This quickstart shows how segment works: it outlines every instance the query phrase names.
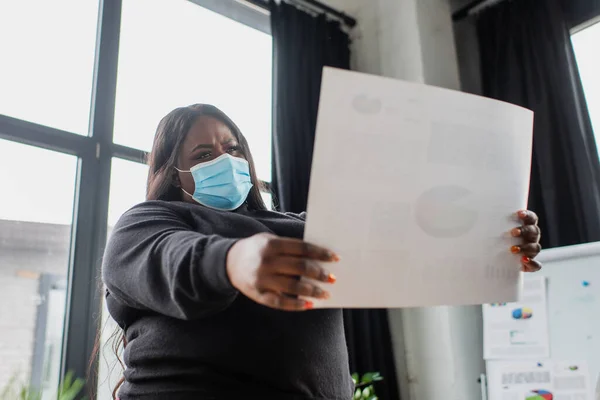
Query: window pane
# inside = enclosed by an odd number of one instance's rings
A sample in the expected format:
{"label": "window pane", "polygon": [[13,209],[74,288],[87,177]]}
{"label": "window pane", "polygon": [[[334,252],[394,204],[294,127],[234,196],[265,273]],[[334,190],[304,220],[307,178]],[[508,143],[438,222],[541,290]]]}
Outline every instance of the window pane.
{"label": "window pane", "polygon": [[2,57],[0,64],[0,114],[6,115],[84,135],[88,134],[88,126],[95,48],[96,31],[98,11],[98,0],[17,0],[19,1],[0,1],[0,53]]}
{"label": "window pane", "polygon": [[148,166],[144,164],[129,161],[113,157],[111,171],[111,179],[108,216],[108,224],[109,232],[116,223],[122,214],[135,205],[144,201],[146,192],[146,184],[148,173]]}
{"label": "window pane", "polygon": [[[16,143],[0,139],[0,185],[3,189],[0,199],[0,289],[0,367],[0,393],[13,378],[13,391],[30,386],[43,393],[42,399],[54,399],[57,388],[62,349],[63,326],[65,315],[66,279],[68,268],[74,193],[77,165],[76,157]],[[21,398],[11,394],[5,398]]]}
{"label": "window pane", "polygon": [[576,56],[578,66],[593,127],[596,137],[597,144],[600,145],[600,108],[600,53],[598,50],[598,43],[600,43],[600,22],[573,35],[572,40]]}
{"label": "window pane", "polygon": [[[146,165],[115,158],[113,158],[112,163],[108,218],[108,235],[121,215],[134,205],[144,201],[148,169]],[[118,338],[115,334],[118,326],[110,317],[104,303],[103,307],[102,330],[100,348],[98,390],[97,399],[111,399],[112,391],[122,374],[122,369],[112,349],[113,340]]]}
{"label": "window pane", "polygon": [[222,109],[236,122],[249,141],[256,164],[259,178],[266,181],[271,181],[271,101],[272,51],[271,36],[203,8],[189,1],[181,0],[125,0],[123,4],[114,133],[115,142],[149,151],[156,127],[161,118],[174,108],[195,103],[211,103]]}
{"label": "window pane", "polygon": [[261,196],[268,210],[273,210],[273,201],[272,194],[267,192],[261,192]]}

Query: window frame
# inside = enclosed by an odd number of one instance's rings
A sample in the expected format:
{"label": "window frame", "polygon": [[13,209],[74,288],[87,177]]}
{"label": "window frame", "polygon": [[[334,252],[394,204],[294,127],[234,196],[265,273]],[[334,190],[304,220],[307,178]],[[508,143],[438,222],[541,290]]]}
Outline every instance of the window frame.
{"label": "window frame", "polygon": [[[67,371],[73,371],[77,377],[87,378],[88,393],[96,394],[98,358],[91,366],[89,363],[101,325],[102,305],[99,281],[103,251],[106,244],[108,216],[111,164],[113,157],[144,164],[147,154],[141,150],[113,143],[113,127],[114,123],[122,0],[99,0],[99,5],[91,105],[89,121],[89,135],[85,136],[0,114],[0,138],[77,156],[78,160],[75,191],[73,224],[71,230],[69,263],[67,273],[67,293],[60,374],[61,380]],[[270,25],[268,12],[251,4],[236,0],[187,0],[196,4],[270,35]],[[266,189],[270,190],[271,182],[263,182]]]}
{"label": "window frame", "polygon": [[248,26],[267,34],[271,35],[270,19],[269,12],[265,9],[254,5],[248,2],[244,2],[239,0],[187,0],[193,3],[234,20],[240,23]]}
{"label": "window frame", "polygon": [[571,28],[569,32],[570,36],[572,36],[598,23],[600,23],[600,15],[598,15],[582,23]]}

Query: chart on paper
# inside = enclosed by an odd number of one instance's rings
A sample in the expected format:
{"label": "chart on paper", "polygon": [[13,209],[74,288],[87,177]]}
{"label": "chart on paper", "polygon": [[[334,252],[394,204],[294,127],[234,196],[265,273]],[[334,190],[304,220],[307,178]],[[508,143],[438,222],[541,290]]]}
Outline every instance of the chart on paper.
{"label": "chart on paper", "polygon": [[550,349],[546,285],[546,277],[538,275],[525,277],[519,303],[496,303],[483,305],[484,351],[484,359],[488,360],[497,359],[544,359],[550,357]]}
{"label": "chart on paper", "polygon": [[515,243],[508,233],[518,223],[513,213],[525,206],[529,184],[533,115],[531,111],[505,103],[455,91],[330,68],[324,68],[309,193],[305,239],[332,249],[341,255],[342,262],[331,266],[339,282],[328,289],[332,295],[330,300],[315,303],[315,307],[405,307],[450,304],[476,304],[517,300],[520,264],[518,257],[509,253],[510,246]]}
{"label": "chart on paper", "polygon": [[593,389],[587,363],[583,361],[565,361],[544,360],[540,361],[492,361],[487,363],[487,380],[489,396],[489,400],[593,400],[592,393]]}

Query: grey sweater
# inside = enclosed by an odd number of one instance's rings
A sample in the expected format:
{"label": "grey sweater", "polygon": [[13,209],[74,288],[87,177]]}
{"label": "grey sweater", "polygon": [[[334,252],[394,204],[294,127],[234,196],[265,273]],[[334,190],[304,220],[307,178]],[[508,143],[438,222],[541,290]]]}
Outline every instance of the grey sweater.
{"label": "grey sweater", "polygon": [[304,215],[286,214],[267,211],[249,211],[244,207],[234,212],[220,212],[189,203],[152,201],[140,204],[124,214],[114,228],[105,252],[102,274],[106,289],[106,302],[111,315],[126,332],[127,344],[124,353],[126,381],[120,390],[120,400],[137,399],[234,399],[347,400],[351,398],[353,387],[349,371],[341,310],[318,310],[298,313],[274,310],[257,304],[236,291],[228,279],[225,266],[227,251],[239,239],[265,232],[287,237],[302,238],[304,228]]}

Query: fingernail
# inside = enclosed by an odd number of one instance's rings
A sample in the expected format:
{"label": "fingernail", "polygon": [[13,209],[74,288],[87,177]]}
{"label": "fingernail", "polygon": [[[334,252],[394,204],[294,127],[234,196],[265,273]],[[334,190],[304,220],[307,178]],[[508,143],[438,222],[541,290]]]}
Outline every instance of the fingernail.
{"label": "fingernail", "polygon": [[330,297],[330,293],[325,291],[323,291],[320,296],[320,298],[325,299],[329,299]]}
{"label": "fingernail", "polygon": [[329,259],[335,262],[337,262],[341,260],[340,256],[335,253],[331,252],[328,252],[328,255]]}
{"label": "fingernail", "polygon": [[511,230],[511,235],[514,237],[520,237],[522,233],[522,230],[519,228],[515,228]]}
{"label": "fingernail", "polygon": [[532,261],[531,260],[529,257],[525,256],[523,256],[522,259],[521,259],[524,264],[528,264]]}
{"label": "fingernail", "polygon": [[521,252],[521,248],[520,247],[515,245],[510,248],[511,253],[516,254],[520,253]]}
{"label": "fingernail", "polygon": [[327,278],[327,282],[332,284],[336,282],[337,278],[336,279],[335,275],[330,273]]}
{"label": "fingernail", "polygon": [[517,211],[519,212],[517,213],[520,218],[524,218],[527,217],[527,211],[523,210],[519,210],[521,211]]}
{"label": "fingernail", "polygon": [[304,308],[308,310],[313,309],[314,307],[314,303],[309,301],[306,301],[305,304]]}

